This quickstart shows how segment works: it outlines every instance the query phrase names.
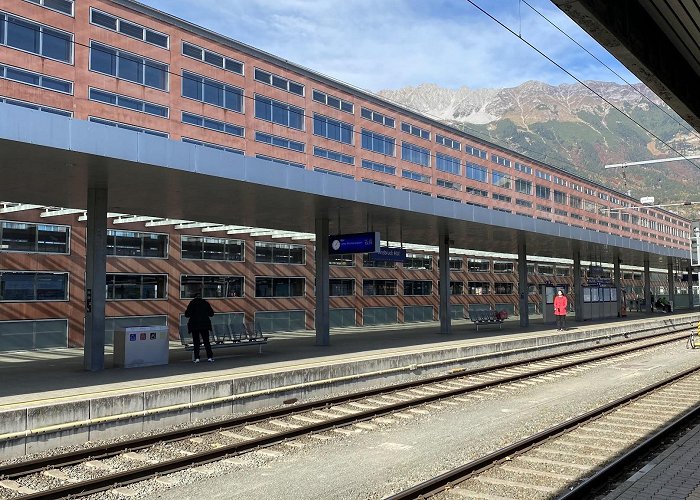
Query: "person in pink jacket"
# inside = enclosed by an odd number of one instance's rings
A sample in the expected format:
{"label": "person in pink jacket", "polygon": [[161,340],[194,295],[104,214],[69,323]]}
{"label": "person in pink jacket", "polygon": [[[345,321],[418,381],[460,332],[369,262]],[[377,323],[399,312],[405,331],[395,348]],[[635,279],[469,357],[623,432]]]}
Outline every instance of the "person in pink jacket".
{"label": "person in pink jacket", "polygon": [[557,325],[557,330],[562,332],[565,328],[565,321],[567,312],[568,304],[568,300],[561,289],[557,291],[557,295],[554,299],[554,313],[556,317]]}

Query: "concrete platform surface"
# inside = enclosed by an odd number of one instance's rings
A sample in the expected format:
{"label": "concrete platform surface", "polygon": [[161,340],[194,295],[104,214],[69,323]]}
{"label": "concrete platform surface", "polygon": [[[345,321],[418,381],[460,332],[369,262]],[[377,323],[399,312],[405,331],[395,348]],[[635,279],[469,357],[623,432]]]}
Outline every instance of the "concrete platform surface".
{"label": "concrete platform surface", "polygon": [[[132,433],[154,430],[200,418],[233,414],[281,404],[288,399],[306,400],[368,387],[408,381],[458,369],[471,368],[612,342],[634,333],[659,328],[674,329],[697,324],[700,312],[673,314],[631,314],[626,318],[598,322],[568,323],[567,331],[559,332],[535,318],[527,329],[521,328],[517,320],[504,323],[501,330],[495,325],[482,326],[477,332],[473,323],[463,320],[454,321],[452,334],[442,336],[437,322],[332,330],[330,346],[315,346],[315,332],[293,332],[272,334],[261,355],[254,346],[214,350],[216,362],[192,364],[192,353],[171,342],[168,365],[137,368],[108,368],[97,373],[83,370],[82,349],[72,349],[3,353],[0,359],[0,436],[0,456],[7,457],[27,454],[57,446],[76,444]],[[110,352],[106,357],[106,367],[113,366]]]}

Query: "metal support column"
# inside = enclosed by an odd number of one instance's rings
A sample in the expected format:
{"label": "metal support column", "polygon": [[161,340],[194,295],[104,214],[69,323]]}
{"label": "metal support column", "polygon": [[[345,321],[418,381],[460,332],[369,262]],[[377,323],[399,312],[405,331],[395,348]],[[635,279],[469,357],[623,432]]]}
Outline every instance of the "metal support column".
{"label": "metal support column", "polygon": [[104,369],[105,325],[106,273],[107,221],[108,192],[106,188],[88,188],[87,209],[87,223],[86,260],[85,307],[84,368],[89,371],[99,371]]}
{"label": "metal support column", "polygon": [[519,311],[520,327],[529,327],[528,285],[526,253],[526,246],[525,235],[522,233],[518,233],[518,274],[519,278],[518,282],[519,298]]}
{"label": "metal support column", "polygon": [[689,305],[689,309],[693,309],[694,305],[693,284],[693,271],[692,267],[688,267],[687,269],[688,277],[688,285]]}
{"label": "metal support column", "polygon": [[650,268],[649,255],[645,253],[644,258],[644,269],[643,273],[644,281],[644,290],[645,310],[644,312],[648,313],[652,313],[651,289],[650,276]]}
{"label": "metal support column", "polygon": [[621,279],[620,264],[621,262],[619,248],[615,247],[613,250],[613,273],[614,287],[616,290],[617,297],[616,306],[617,316],[621,318],[621,305],[622,301],[621,284]]}
{"label": "metal support column", "polygon": [[675,296],[675,276],[673,264],[673,257],[667,257],[668,286],[668,294],[667,292],[669,302],[673,303],[675,311],[675,302],[674,304]]}
{"label": "metal support column", "polygon": [[451,333],[450,296],[450,273],[449,250],[450,246],[449,235],[446,234],[440,237],[439,254],[439,272],[440,286],[439,292],[440,302],[439,306],[440,330],[441,334],[447,334]]}
{"label": "metal support column", "polygon": [[315,308],[315,317],[316,345],[322,346],[326,346],[330,344],[329,288],[329,248],[328,244],[329,234],[329,223],[328,218],[317,218],[315,222],[316,249],[315,254],[315,270],[316,278],[315,297],[316,301]]}
{"label": "metal support column", "polygon": [[575,321],[583,321],[583,296],[581,282],[581,264],[580,249],[576,246],[573,252],[573,279],[574,295],[575,299],[574,303],[575,311]]}

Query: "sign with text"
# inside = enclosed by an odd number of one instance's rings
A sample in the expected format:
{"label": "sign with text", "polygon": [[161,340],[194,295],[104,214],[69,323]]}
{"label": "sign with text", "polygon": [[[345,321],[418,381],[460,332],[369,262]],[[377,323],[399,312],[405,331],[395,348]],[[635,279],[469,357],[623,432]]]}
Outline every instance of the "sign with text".
{"label": "sign with text", "polygon": [[700,267],[700,221],[692,221],[690,240],[691,238],[691,248],[690,252],[691,262],[691,266],[695,268]]}
{"label": "sign with text", "polygon": [[364,253],[380,251],[380,232],[368,232],[362,233],[334,235],[329,236],[329,254]]}
{"label": "sign with text", "polygon": [[406,259],[406,250],[402,248],[381,247],[378,252],[369,253],[368,257],[372,260],[376,261],[399,262],[404,262]]}

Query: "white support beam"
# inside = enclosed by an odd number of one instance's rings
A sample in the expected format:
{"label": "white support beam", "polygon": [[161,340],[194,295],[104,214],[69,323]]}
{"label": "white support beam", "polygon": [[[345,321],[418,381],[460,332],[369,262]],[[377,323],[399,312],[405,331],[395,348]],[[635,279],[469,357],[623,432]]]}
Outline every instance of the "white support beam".
{"label": "white support beam", "polygon": [[197,222],[187,222],[185,223],[178,224],[174,226],[174,229],[180,229],[203,228],[207,228],[214,227],[222,225],[216,225],[211,223]]}
{"label": "white support beam", "polygon": [[316,238],[315,234],[309,233],[299,233],[296,235],[291,237],[292,240],[305,240],[314,241],[317,239]]}
{"label": "white support beam", "polygon": [[87,212],[83,209],[77,209],[59,208],[47,207],[40,215],[42,218],[66,215],[79,214],[77,213],[84,214]]}
{"label": "white support beam", "polygon": [[243,229],[250,229],[246,226],[232,225],[220,225],[210,227],[206,227],[202,229],[202,232],[212,232],[225,231]]}
{"label": "white support beam", "polygon": [[186,223],[193,222],[188,220],[170,219],[160,219],[156,220],[153,220],[145,224],[145,226],[150,227],[181,224]]}
{"label": "white support beam", "polygon": [[[123,217],[132,216],[129,214],[108,212],[107,215],[107,219],[111,219],[119,217]],[[80,221],[86,221],[87,219],[87,213],[85,210],[83,214],[77,219]]]}
{"label": "white support beam", "polygon": [[251,227],[238,226],[236,229],[231,229],[227,231],[227,234],[247,234],[258,229],[259,228]]}
{"label": "white support beam", "polygon": [[618,168],[630,166],[651,164],[668,162],[685,160],[700,159],[700,155],[693,155],[691,156],[685,156],[668,158],[662,159],[648,160],[633,162],[628,162],[616,164],[609,164],[604,166],[605,169],[614,168]]}
{"label": "white support beam", "polygon": [[125,217],[118,217],[113,220],[113,224],[121,224],[152,221],[157,218],[150,216],[127,216]]}
{"label": "white support beam", "polygon": [[0,213],[7,213],[39,209],[44,208],[44,205],[21,204],[7,203],[3,203],[0,209]]}

